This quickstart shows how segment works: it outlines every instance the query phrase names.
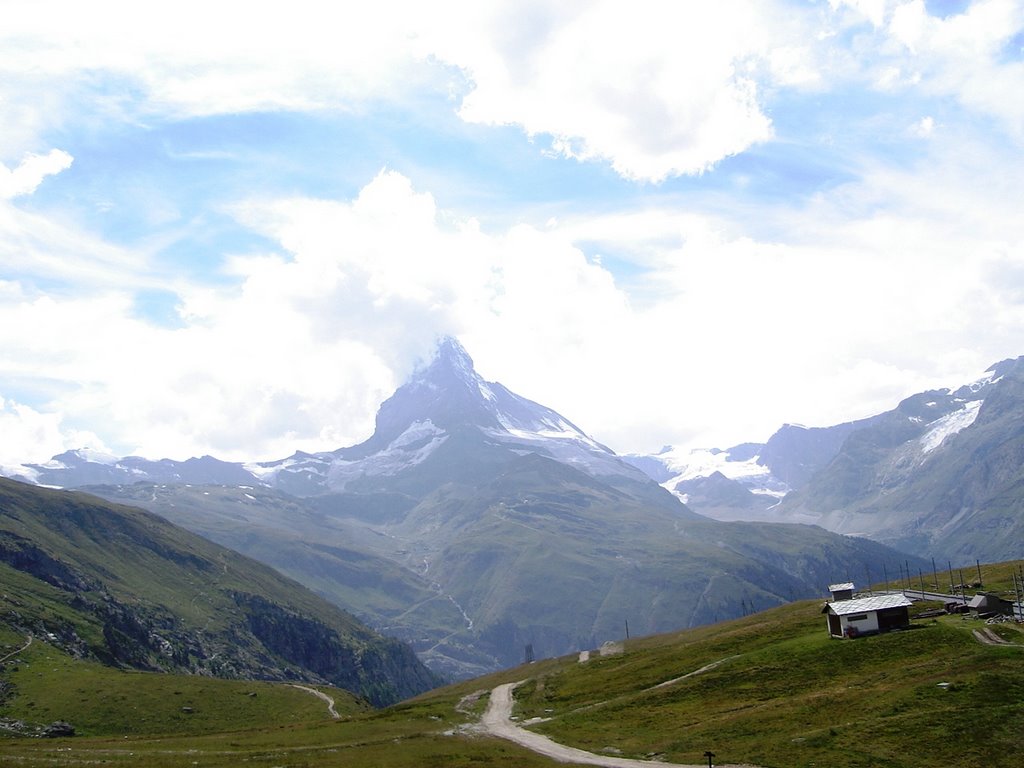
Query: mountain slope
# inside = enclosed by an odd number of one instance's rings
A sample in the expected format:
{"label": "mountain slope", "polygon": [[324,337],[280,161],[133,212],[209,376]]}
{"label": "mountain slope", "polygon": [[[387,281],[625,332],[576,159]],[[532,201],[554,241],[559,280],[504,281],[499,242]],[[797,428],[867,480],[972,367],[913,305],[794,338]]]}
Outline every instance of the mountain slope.
{"label": "mountain slope", "polygon": [[[379,533],[376,554],[395,559],[431,582],[460,611],[461,620],[443,637],[414,645],[429,664],[454,674],[477,673],[516,662],[529,644],[538,655],[551,655],[621,637],[627,621],[634,631],[650,632],[705,623],[798,596],[819,593],[829,579],[851,566],[880,569],[884,559],[894,565],[900,557],[878,546],[807,528],[783,529],[722,525],[693,514],[674,497],[556,412],[516,396],[476,374],[470,358],[454,340],[446,340],[436,359],[381,405],[374,437],[357,447],[269,466],[262,480],[284,486],[301,467],[306,490],[315,476],[329,492],[315,498],[319,509],[332,518]],[[388,510],[376,505],[372,516],[356,511],[358,499],[382,499],[388,494],[403,501]],[[404,617],[414,621],[422,608],[414,605]]]}
{"label": "mountain slope", "polygon": [[[412,376],[379,409],[374,436],[359,445],[319,454],[297,454],[283,461],[244,465],[255,478],[246,488],[120,485],[93,489],[111,498],[128,498],[276,564],[377,626],[400,632],[432,668],[450,675],[467,676],[517,663],[529,645],[538,657],[559,654],[621,637],[627,624],[636,632],[652,632],[701,624],[816,593],[851,569],[881,573],[884,561],[894,568],[903,556],[874,544],[808,528],[723,524],[694,514],[674,496],[557,413],[480,377],[458,341],[443,340],[435,359]],[[380,567],[382,559],[390,562],[389,577],[373,582],[362,568]],[[268,501],[265,510],[240,500],[245,497]]]}
{"label": "mountain slope", "polygon": [[803,488],[780,504],[780,513],[810,518],[833,530],[869,536],[907,550],[962,562],[977,559],[1008,559],[1024,555],[1024,452],[1024,358],[994,365],[986,379],[970,387],[921,393],[905,400],[895,409],[876,418],[870,427],[852,433],[836,457]]}
{"label": "mountain slope", "polygon": [[726,449],[674,449],[668,446],[654,456],[635,455],[624,458],[677,495],[686,504],[701,514],[723,521],[801,521],[778,518],[776,505],[786,494],[802,487],[834,458],[849,434],[872,423],[872,418],[826,427],[812,428],[786,423],[764,443],[745,443]]}
{"label": "mountain slope", "polygon": [[267,487],[138,483],[124,486],[88,486],[85,490],[107,499],[142,506],[191,531],[273,567],[338,606],[344,607],[381,632],[425,648],[442,638],[463,621],[460,611],[430,579],[386,554],[394,549],[393,541],[377,530],[403,514],[417,502],[402,494],[330,495],[306,498],[292,497]]}
{"label": "mountain slope", "polygon": [[[918,612],[935,604],[914,605],[910,630],[846,640],[831,639],[826,632],[821,602],[808,600],[691,630],[629,640],[607,655],[592,653],[586,662],[576,654],[536,662],[431,691],[383,711],[347,714],[343,721],[325,721],[323,711],[277,719],[272,713],[228,716],[224,724],[231,732],[212,732],[218,720],[199,709],[186,717],[179,711],[199,686],[163,688],[172,705],[154,700],[150,686],[121,684],[106,699],[113,705],[101,738],[78,736],[72,741],[0,738],[0,764],[96,764],[230,767],[252,763],[356,768],[485,765],[536,768],[554,765],[551,759],[481,733],[481,717],[496,686],[516,683],[513,714],[519,727],[610,760],[639,757],[655,765],[707,765],[706,751],[713,751],[715,765],[1018,768],[1024,726],[1024,631],[1010,623],[988,626],[981,620],[959,615],[921,618]],[[35,669],[55,678],[69,666],[38,642],[17,662],[21,669],[11,676],[21,689],[14,700],[0,706],[0,715],[28,718],[40,710],[53,714],[42,722],[52,722],[69,702],[80,712],[87,706],[64,692],[77,690],[80,676],[44,696]],[[215,705],[245,710],[272,697],[262,686],[257,698],[218,684]],[[985,586],[1005,595],[1019,562],[982,567]],[[0,631],[0,657],[18,648],[22,638],[5,638]],[[146,724],[138,714],[152,700],[156,711]],[[1002,644],[985,644],[976,636],[992,632]]]}
{"label": "mountain slope", "polygon": [[667,447],[655,455],[626,457],[697,511],[715,519],[815,524],[840,533],[869,537],[915,554],[965,562],[1020,557],[1024,552],[1020,534],[1024,528],[1024,482],[1017,472],[1021,452],[1019,427],[1024,411],[1024,396],[1019,390],[1024,358],[997,363],[979,380],[956,388],[926,391],[906,398],[892,410],[865,419],[822,428],[783,425],[766,444],[749,443],[725,450],[678,450]]}
{"label": "mountain slope", "polygon": [[142,669],[184,671],[215,676],[326,681],[356,692],[381,705],[429,688],[436,681],[405,646],[376,634],[345,613],[264,566],[207,541],[140,509],[113,505],[85,494],[47,490],[0,478],[0,565],[5,585],[3,622],[13,629],[50,636],[74,654],[92,657],[109,664]]}

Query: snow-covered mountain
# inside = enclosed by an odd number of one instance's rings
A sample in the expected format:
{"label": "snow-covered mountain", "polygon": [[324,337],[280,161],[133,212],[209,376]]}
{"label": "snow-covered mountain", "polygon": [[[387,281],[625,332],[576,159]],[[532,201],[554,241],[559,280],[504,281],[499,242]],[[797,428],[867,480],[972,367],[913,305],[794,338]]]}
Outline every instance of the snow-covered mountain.
{"label": "snow-covered mountain", "polygon": [[725,521],[746,520],[766,520],[770,518],[769,511],[791,488],[776,477],[761,460],[764,444],[746,443],[727,449],[683,449],[667,446],[655,455],[625,455],[624,460],[641,469],[693,509],[706,516]]}
{"label": "snow-covered mountain", "polygon": [[[932,552],[968,551],[955,544],[956,515],[936,516],[926,500],[932,488],[945,488],[946,495],[955,495],[963,479],[949,473],[949,466],[956,465],[958,472],[994,476],[1000,469],[988,466],[988,456],[997,447],[984,443],[998,433],[1000,440],[1018,441],[1005,433],[1024,412],[1024,401],[1017,403],[1011,394],[1024,373],[1024,358],[997,363],[976,380],[957,387],[923,392],[905,399],[893,410],[865,419],[819,429],[786,424],[764,444],[747,443],[727,450],[683,450],[666,448],[654,456],[625,456],[699,513],[721,520],[738,520],[813,523],[841,533],[873,537],[924,554],[925,541]],[[997,431],[980,427],[997,411],[1005,428]],[[1024,495],[1003,493],[1003,505],[1010,494],[1024,512]],[[941,518],[941,534],[927,527]],[[958,507],[962,519],[967,509]]]}
{"label": "snow-covered mountain", "polygon": [[841,533],[867,536],[911,552],[955,560],[973,559],[1002,560],[1024,556],[1024,415],[1024,357],[995,364],[982,379],[955,389],[924,392],[902,401],[897,408],[877,417],[870,426],[852,433],[832,461],[780,504],[777,513],[784,519],[804,519]]}
{"label": "snow-covered mountain", "polygon": [[266,484],[302,494],[344,490],[355,484],[364,486],[373,478],[391,477],[424,463],[454,436],[470,431],[493,443],[523,454],[534,453],[557,460],[596,477],[617,475],[644,482],[645,476],[555,411],[513,393],[499,383],[485,381],[474,369],[473,361],[456,339],[450,337],[443,339],[432,362],[409,378],[379,409],[373,436],[359,445],[317,454],[298,453],[282,461],[246,465],[246,469]]}
{"label": "snow-covered mountain", "polygon": [[12,468],[5,474],[15,479],[21,479],[41,485],[66,488],[102,484],[130,484],[136,482],[241,485],[256,482],[256,478],[240,464],[225,462],[209,456],[178,461],[167,459],[151,460],[136,456],[118,457],[88,448],[83,448],[64,452],[41,464],[28,464]]}
{"label": "snow-covered mountain", "polygon": [[[764,606],[818,593],[850,562],[867,563],[875,572],[906,557],[874,543],[829,533],[819,528],[719,522],[699,515],[560,414],[479,377],[463,347],[447,338],[430,364],[418,371],[379,407],[374,435],[360,445],[266,463],[228,464],[211,459],[159,463],[74,452],[30,469],[41,483],[70,486],[94,483],[88,490],[109,499],[140,505],[284,571],[379,628],[409,641],[433,670],[456,676],[477,674],[519,662],[528,643],[541,657],[589,648],[619,637],[626,621],[639,633],[661,632],[739,615],[751,605]],[[735,450],[730,456],[753,472],[751,451],[744,458]],[[206,485],[191,485],[206,470]]]}
{"label": "snow-covered mountain", "polygon": [[391,477],[421,465],[453,436],[469,430],[521,454],[534,453],[555,459],[594,476],[619,476],[644,483],[647,477],[557,412],[513,393],[499,383],[485,381],[475,370],[472,359],[458,341],[450,337],[442,340],[432,361],[418,371],[379,407],[374,434],[361,444],[328,452],[300,453],[278,461],[238,463],[226,462],[208,456],[180,461],[165,459],[155,461],[133,456],[121,458],[85,448],[63,453],[44,463],[25,465],[8,474],[42,485],[66,487],[101,484],[129,484],[137,482],[239,485],[262,485],[298,495],[313,495],[366,483],[373,478]]}

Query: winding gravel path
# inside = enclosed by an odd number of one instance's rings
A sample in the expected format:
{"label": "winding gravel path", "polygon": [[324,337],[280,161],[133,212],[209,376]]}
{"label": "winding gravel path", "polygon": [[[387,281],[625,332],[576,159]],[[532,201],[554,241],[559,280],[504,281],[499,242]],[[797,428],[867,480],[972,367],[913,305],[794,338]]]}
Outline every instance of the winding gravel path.
{"label": "winding gravel path", "polygon": [[328,712],[332,718],[339,720],[340,716],[335,707],[335,702],[333,698],[318,690],[307,686],[296,684],[290,684],[291,686],[304,691],[321,699],[327,704]]}
{"label": "winding gravel path", "polygon": [[[534,752],[551,758],[557,761],[583,765],[604,766],[608,768],[703,768],[706,764],[686,765],[657,761],[633,759],[599,755],[559,744],[547,737],[524,729],[510,720],[513,702],[512,691],[522,682],[500,685],[492,690],[489,703],[481,722],[485,731],[491,735],[514,742]],[[757,768],[753,766],[718,765],[717,768]]]}
{"label": "winding gravel path", "polygon": [[30,634],[26,636],[26,641],[24,645],[20,648],[8,654],[0,659],[0,663],[2,663],[26,650],[32,644],[33,640],[33,636]]}

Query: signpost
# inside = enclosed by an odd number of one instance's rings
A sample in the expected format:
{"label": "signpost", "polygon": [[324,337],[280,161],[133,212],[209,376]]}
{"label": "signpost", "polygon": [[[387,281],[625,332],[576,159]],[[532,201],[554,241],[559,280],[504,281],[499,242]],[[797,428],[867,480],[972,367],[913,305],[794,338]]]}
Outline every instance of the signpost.
{"label": "signpost", "polygon": [[715,755],[709,750],[704,753],[704,755],[707,759],[709,768],[713,768],[713,764],[712,762]]}

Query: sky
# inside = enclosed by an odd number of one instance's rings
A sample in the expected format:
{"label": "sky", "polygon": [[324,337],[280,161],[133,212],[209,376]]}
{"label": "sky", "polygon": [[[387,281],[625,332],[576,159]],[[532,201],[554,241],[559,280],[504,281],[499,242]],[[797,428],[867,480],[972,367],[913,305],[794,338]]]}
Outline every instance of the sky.
{"label": "sky", "polygon": [[89,2],[0,0],[0,467],[48,458],[73,447],[175,460],[209,453],[225,460],[266,460],[356,444],[371,435],[376,409],[447,334],[459,338],[484,378],[555,409],[616,452],[654,452],[665,445],[713,448],[766,439],[784,423],[826,426],[888,410],[910,393],[972,381],[994,362],[1024,354],[1024,8],[1022,0],[720,0],[714,3],[666,3],[660,0],[437,2]]}

